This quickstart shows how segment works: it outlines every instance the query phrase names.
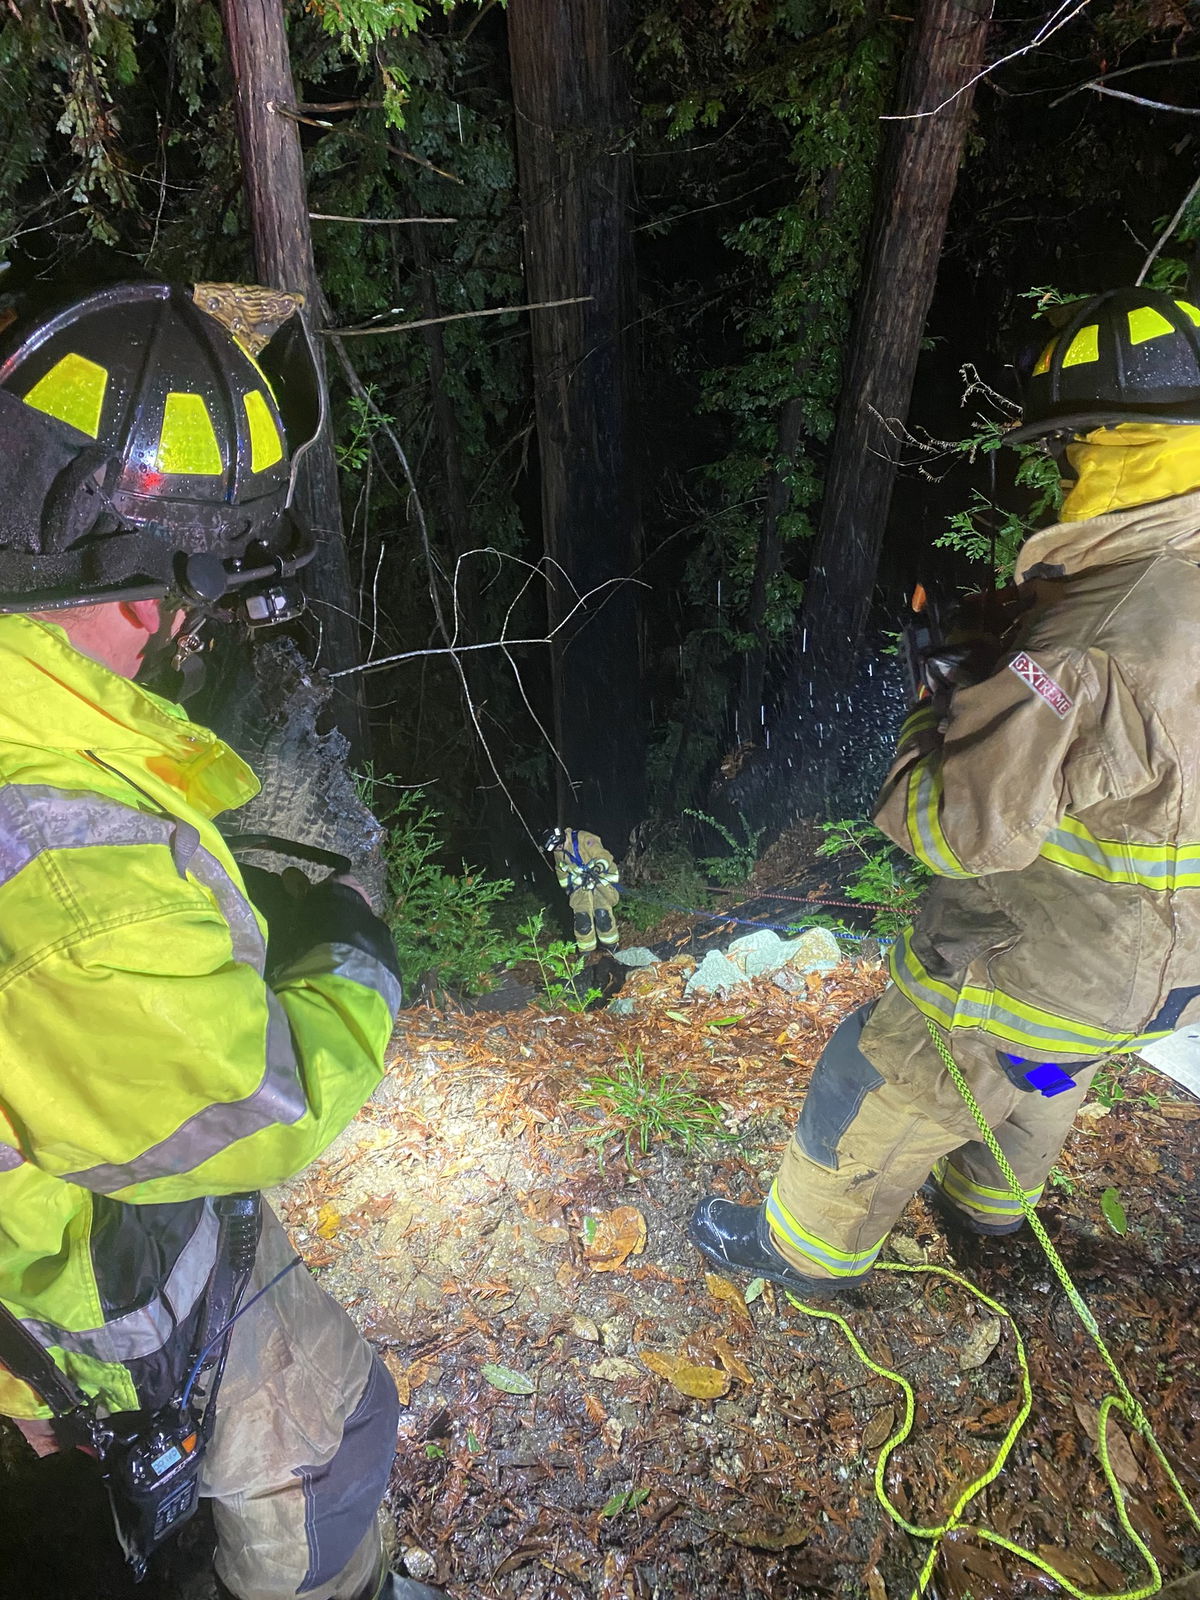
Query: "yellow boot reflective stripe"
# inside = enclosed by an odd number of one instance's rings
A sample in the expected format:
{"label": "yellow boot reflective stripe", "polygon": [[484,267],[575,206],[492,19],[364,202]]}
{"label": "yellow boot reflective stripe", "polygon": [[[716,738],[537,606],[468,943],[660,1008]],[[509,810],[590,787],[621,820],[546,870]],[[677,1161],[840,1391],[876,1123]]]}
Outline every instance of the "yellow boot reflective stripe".
{"label": "yellow boot reflective stripe", "polygon": [[999,990],[964,983],[959,989],[930,975],[911,949],[911,929],[899,938],[889,954],[890,974],[897,985],[925,1016],[948,1028],[976,1028],[994,1037],[1038,1051],[1091,1056],[1116,1050],[1130,1050],[1167,1035],[1169,1028],[1138,1035],[1115,1033],[1051,1013]]}
{"label": "yellow boot reflective stripe", "polygon": [[[934,1179],[950,1198],[963,1207],[988,1215],[1011,1216],[1024,1215],[1021,1200],[1006,1188],[1002,1189],[979,1184],[965,1175],[947,1158],[942,1158],[933,1169]],[[1035,1205],[1044,1191],[1044,1184],[1032,1189],[1022,1191],[1027,1201]]]}
{"label": "yellow boot reflective stripe", "polygon": [[943,794],[943,778],[940,753],[933,753],[918,762],[908,780],[907,821],[911,846],[917,858],[939,876],[962,879],[977,876],[965,871],[947,842],[940,821],[940,811]]}
{"label": "yellow boot reflective stripe", "polygon": [[1180,889],[1200,887],[1200,843],[1154,844],[1099,839],[1076,818],[1065,815],[1043,844],[1039,853],[1043,859],[1104,882],[1129,884],[1152,889],[1172,892]]}
{"label": "yellow boot reflective stripe", "polygon": [[95,439],[98,435],[108,377],[107,369],[74,352],[63,356],[33,387],[24,397],[24,404],[60,420]]}
{"label": "yellow boot reflective stripe", "polygon": [[772,1230],[792,1247],[826,1272],[837,1277],[857,1276],[869,1271],[874,1264],[886,1238],[886,1233],[872,1248],[855,1253],[841,1251],[825,1243],[801,1227],[779,1199],[777,1180],[772,1185],[766,1204],[766,1218]]}

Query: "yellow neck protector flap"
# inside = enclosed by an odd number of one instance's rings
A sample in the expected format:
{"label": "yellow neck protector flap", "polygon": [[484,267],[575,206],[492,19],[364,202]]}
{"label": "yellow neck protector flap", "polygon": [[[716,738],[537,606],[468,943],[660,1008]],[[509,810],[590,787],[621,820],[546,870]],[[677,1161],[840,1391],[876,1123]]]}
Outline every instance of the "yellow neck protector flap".
{"label": "yellow neck protector flap", "polygon": [[1127,423],[1095,430],[1067,446],[1066,456],[1078,479],[1069,489],[1060,514],[1060,522],[1080,521],[1120,509],[1150,503],[1200,490],[1200,425],[1149,423]]}

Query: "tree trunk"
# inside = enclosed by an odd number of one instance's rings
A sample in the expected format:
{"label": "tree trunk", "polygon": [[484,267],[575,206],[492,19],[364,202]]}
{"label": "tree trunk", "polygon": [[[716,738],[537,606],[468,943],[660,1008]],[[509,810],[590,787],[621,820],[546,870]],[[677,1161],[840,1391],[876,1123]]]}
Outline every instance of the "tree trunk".
{"label": "tree trunk", "polygon": [[[220,0],[235,88],[235,104],[247,207],[258,277],[265,285],[304,293],[311,327],[320,328],[322,300],[314,265],[303,162],[296,124],[273,108],[296,103],[281,0]],[[333,670],[356,665],[361,658],[356,603],[343,535],[336,462],[329,430],[307,454],[299,476],[296,505],[317,535],[317,553],[309,569],[309,588],[318,604],[322,664]],[[359,761],[368,754],[368,732],[357,678],[341,679],[332,706],[337,726],[350,742],[352,758]]]}
{"label": "tree trunk", "polygon": [[595,827],[618,853],[642,809],[644,758],[636,590],[627,580],[637,566],[640,538],[627,337],[634,301],[633,259],[627,221],[629,170],[622,147],[631,109],[622,79],[623,0],[510,0],[507,17],[515,109],[528,297],[532,302],[589,295],[589,302],[530,314],[545,549],[552,575],[551,624],[564,620],[580,596],[608,583],[571,620],[552,653],[556,743],[571,778],[559,777],[559,820]]}
{"label": "tree trunk", "polygon": [[[428,358],[431,401],[436,430],[441,447],[445,480],[445,529],[449,558],[447,569],[453,576],[457,558],[472,545],[470,517],[456,411],[445,386],[446,356],[443,325],[437,324],[420,330]],[[413,260],[416,267],[422,317],[432,319],[442,315],[444,309],[439,302],[430,251],[422,228],[410,229]],[[465,564],[458,576],[456,598],[465,637],[473,643],[479,639],[478,575],[479,562]]]}
{"label": "tree trunk", "polygon": [[990,13],[987,0],[923,0],[908,45],[896,102],[901,114],[931,110],[962,88],[956,99],[933,115],[892,122],[878,184],[865,276],[845,367],[819,525],[801,620],[801,646],[781,721],[799,742],[802,758],[790,767],[807,803],[827,787],[833,752],[822,748],[803,725],[800,708],[815,704],[823,711],[825,726],[835,728],[834,699],[852,685],[869,609],[895,476],[895,450],[887,423],[905,421],[924,328],[935,285],[938,261],[968,126],[973,92],[967,85],[981,69]]}

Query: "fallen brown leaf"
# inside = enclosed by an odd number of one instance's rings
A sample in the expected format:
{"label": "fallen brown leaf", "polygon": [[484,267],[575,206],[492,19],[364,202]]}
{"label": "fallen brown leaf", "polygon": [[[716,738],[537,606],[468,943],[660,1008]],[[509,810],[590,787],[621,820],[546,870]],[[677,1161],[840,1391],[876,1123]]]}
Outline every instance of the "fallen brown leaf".
{"label": "fallen brown leaf", "polygon": [[996,1349],[1000,1339],[1003,1321],[998,1316],[979,1320],[966,1340],[958,1356],[958,1364],[961,1371],[981,1367]]}
{"label": "fallen brown leaf", "polygon": [[881,1576],[876,1568],[871,1568],[866,1574],[866,1578],[869,1600],[888,1600],[887,1592]]}
{"label": "fallen brown leaf", "polygon": [[750,1370],[740,1356],[734,1352],[725,1338],[721,1337],[713,1341],[713,1348],[721,1364],[729,1374],[745,1384],[752,1384],[754,1380]]}
{"label": "fallen brown leaf", "polygon": [[795,1525],[788,1525],[776,1532],[764,1530],[744,1530],[730,1535],[733,1542],[752,1548],[776,1552],[795,1547],[805,1542],[809,1535],[809,1530]]}
{"label": "fallen brown leaf", "polygon": [[696,1365],[690,1362],[684,1356],[651,1350],[642,1350],[638,1352],[641,1361],[648,1369],[670,1382],[679,1392],[696,1399],[715,1399],[727,1394],[730,1384],[730,1375],[720,1369]]}
{"label": "fallen brown leaf", "polygon": [[873,1450],[882,1446],[892,1434],[895,1424],[895,1411],[893,1406],[886,1405],[878,1409],[864,1428],[862,1435],[862,1444],[864,1449]]}
{"label": "fallen brown leaf", "polygon": [[630,1255],[639,1254],[645,1248],[647,1233],[644,1215],[634,1207],[622,1206],[600,1217],[590,1243],[585,1246],[584,1257],[594,1273],[620,1269]]}
{"label": "fallen brown leaf", "polygon": [[705,1273],[706,1287],[710,1295],[719,1302],[724,1302],[730,1305],[734,1311],[748,1322],[753,1322],[740,1288],[731,1281],[721,1276]]}
{"label": "fallen brown leaf", "polygon": [[[1141,1473],[1127,1438],[1110,1413],[1107,1428],[1107,1445],[1110,1464],[1117,1479],[1127,1487],[1139,1487],[1143,1481]],[[1077,1399],[1074,1403],[1075,1413],[1090,1442],[1098,1450],[1099,1426],[1099,1413],[1095,1408]]]}

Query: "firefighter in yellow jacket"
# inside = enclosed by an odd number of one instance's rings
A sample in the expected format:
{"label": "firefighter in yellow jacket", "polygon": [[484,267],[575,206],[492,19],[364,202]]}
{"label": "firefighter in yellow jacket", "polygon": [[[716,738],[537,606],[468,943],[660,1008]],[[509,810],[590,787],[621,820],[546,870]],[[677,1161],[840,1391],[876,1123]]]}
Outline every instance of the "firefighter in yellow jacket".
{"label": "firefighter in yellow jacket", "polygon": [[573,932],[578,948],[585,953],[595,950],[598,942],[605,947],[617,947],[619,937],[614,913],[619,900],[619,869],[598,835],[586,831],[556,827],[547,833],[542,846],[552,857],[559,887],[568,891],[568,903],[573,915]]}
{"label": "firefighter in yellow jacket", "polygon": [[[324,882],[280,920],[262,917],[213,819],[256,794],[255,775],[230,748],[134,678],[173,654],[182,661],[214,607],[233,602],[249,617],[279,615],[281,580],[302,565],[313,543],[288,512],[295,473],[284,421],[295,414],[293,448],[311,432],[317,392],[274,391],[256,360],[188,291],[158,283],[111,287],[10,333],[0,359],[0,680],[0,1302],[103,1417],[153,1411],[181,1392],[218,1262],[214,1198],[276,1184],[302,1170],[347,1123],[379,1082],[400,988],[392,939],[351,879]],[[394,1456],[398,1404],[387,1372],[344,1313],[301,1268],[289,1272],[234,1325],[199,1490],[213,1500],[221,1591],[248,1600],[371,1600],[436,1592],[388,1575],[376,1519]],[[0,1367],[0,1406],[41,1454],[65,1443],[44,1396]],[[264,1211],[251,1288],[264,1287],[293,1257],[279,1223]]]}
{"label": "firefighter in yellow jacket", "polygon": [[904,1205],[923,1182],[950,1220],[979,1235],[1007,1234],[1023,1226],[1022,1209],[1003,1181],[929,1035],[930,1021],[953,1053],[1030,1201],[1036,1201],[1100,1061],[1137,1048],[1200,1016],[1200,364],[1200,307],[1164,293],[1129,288],[1074,304],[1030,376],[1024,422],[1009,439],[1058,438],[1073,480],[1058,522],[1025,544],[1015,574],[1025,609],[985,677],[919,704],[907,720],[876,811],[880,827],[937,876],[916,925],[894,944],[888,990],[840,1024],[818,1064],[780,1170],[764,1203],[739,1205],[710,1195],[693,1212],[691,1237],[708,1258],[814,1296],[863,1282]]}

